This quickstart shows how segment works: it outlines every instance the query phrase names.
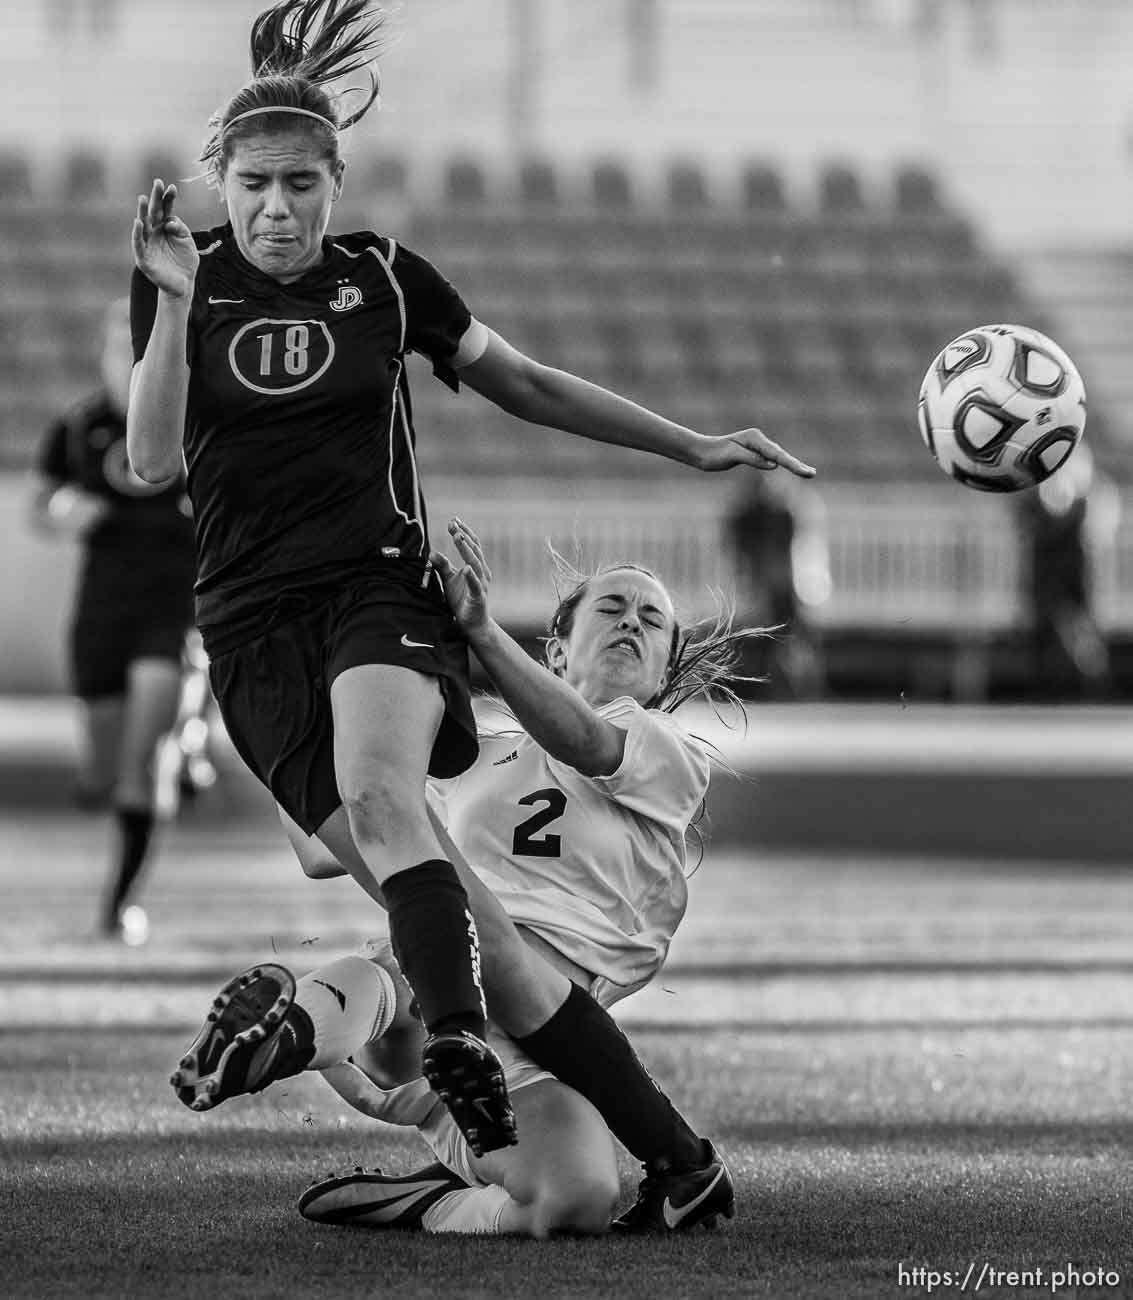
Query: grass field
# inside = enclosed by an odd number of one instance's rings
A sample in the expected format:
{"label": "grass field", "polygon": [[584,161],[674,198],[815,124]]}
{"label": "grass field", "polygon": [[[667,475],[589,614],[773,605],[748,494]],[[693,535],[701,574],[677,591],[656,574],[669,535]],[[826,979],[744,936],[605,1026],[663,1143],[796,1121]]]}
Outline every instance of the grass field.
{"label": "grass field", "polygon": [[[991,1295],[1133,1295],[1133,1011],[1133,874],[1072,864],[709,855],[692,882],[691,913],[660,984],[626,1004],[620,1016],[658,1077],[730,1159],[739,1187],[739,1214],[727,1230],[662,1242],[473,1240],[320,1228],[298,1218],[293,1201],[314,1174],[357,1163],[406,1170],[424,1153],[405,1133],[365,1121],[315,1079],[291,1080],[200,1117],[177,1105],[166,1077],[215,986],[240,965],[274,951],[301,970],[354,945],[370,928],[350,882],[309,883],[298,874],[271,825],[217,828],[187,822],[169,833],[146,897],[155,933],[147,950],[124,951],[84,937],[101,879],[104,832],[97,818],[6,816],[0,826],[0,1125],[2,1129],[0,1294],[15,1297],[578,1297],[878,1297],[928,1294],[929,1269],[956,1274],[948,1290]],[[1108,1285],[1051,1287],[1068,1269],[1108,1271]],[[988,1272],[1029,1269],[1028,1286]],[[631,1197],[637,1171],[624,1160],[624,1192]]]}

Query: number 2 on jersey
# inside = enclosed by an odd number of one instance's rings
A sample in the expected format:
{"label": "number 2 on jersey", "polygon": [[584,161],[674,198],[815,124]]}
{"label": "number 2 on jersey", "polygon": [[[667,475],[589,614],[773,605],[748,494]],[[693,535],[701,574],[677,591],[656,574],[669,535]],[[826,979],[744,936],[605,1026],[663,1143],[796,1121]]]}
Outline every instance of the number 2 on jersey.
{"label": "number 2 on jersey", "polygon": [[555,786],[533,791],[519,799],[518,804],[530,806],[541,803],[547,805],[516,826],[513,836],[512,854],[517,855],[548,857],[557,857],[561,855],[561,836],[557,834],[547,834],[537,837],[537,833],[564,815],[568,796]]}

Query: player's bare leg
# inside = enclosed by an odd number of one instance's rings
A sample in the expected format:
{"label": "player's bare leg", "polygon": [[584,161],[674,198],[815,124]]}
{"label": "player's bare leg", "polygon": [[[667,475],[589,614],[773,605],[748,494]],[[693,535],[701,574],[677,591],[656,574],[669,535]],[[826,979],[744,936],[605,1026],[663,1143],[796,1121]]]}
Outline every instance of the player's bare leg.
{"label": "player's bare leg", "polygon": [[607,1232],[619,1193],[617,1163],[611,1134],[595,1109],[578,1094],[555,1080],[541,1080],[519,1089],[513,1096],[521,1135],[519,1145],[471,1159],[468,1165],[483,1185],[469,1184],[439,1164],[402,1176],[360,1169],[315,1183],[299,1200],[300,1213],[315,1222],[384,1228],[419,1229],[435,1233],[509,1234],[543,1238],[559,1233],[594,1235]]}
{"label": "player's bare leg", "polygon": [[[478,934],[464,885],[440,846],[427,815],[424,780],[445,707],[437,679],[401,666],[368,663],[342,671],[331,684],[336,779],[344,803],[317,832],[360,885],[389,911],[391,936],[401,969],[413,988],[429,1035],[423,1050],[423,1072],[475,1150],[486,1151],[515,1141],[515,1124],[499,1062],[486,1040],[486,1011],[481,977]],[[342,857],[330,838],[341,841],[344,825],[353,851]]]}
{"label": "player's bare leg", "polygon": [[155,762],[158,743],[174,722],[180,688],[180,668],[175,661],[162,658],[137,659],[129,668],[113,794],[117,841],[113,876],[104,911],[103,929],[134,945],[145,941],[149,925],[143,909],[131,900],[148,857],[155,821]]}
{"label": "player's bare leg", "polygon": [[124,695],[114,695],[82,700],[81,748],[76,776],[76,800],[81,806],[95,808],[109,805],[116,781],[125,707]]}

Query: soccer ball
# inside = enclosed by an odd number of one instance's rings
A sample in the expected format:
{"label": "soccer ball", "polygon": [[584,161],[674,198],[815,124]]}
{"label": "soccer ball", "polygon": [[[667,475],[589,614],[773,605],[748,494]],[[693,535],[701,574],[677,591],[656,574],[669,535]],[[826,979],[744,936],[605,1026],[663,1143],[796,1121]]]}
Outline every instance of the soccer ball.
{"label": "soccer ball", "polygon": [[1055,343],[1040,332],[1024,326],[997,324],[977,327],[961,335],[945,346],[929,367],[919,393],[918,420],[923,440],[943,470],[965,486],[987,492],[1010,492],[1035,486],[1055,472],[1068,458],[1082,437],[1087,412],[1084,385],[1073,360]]}

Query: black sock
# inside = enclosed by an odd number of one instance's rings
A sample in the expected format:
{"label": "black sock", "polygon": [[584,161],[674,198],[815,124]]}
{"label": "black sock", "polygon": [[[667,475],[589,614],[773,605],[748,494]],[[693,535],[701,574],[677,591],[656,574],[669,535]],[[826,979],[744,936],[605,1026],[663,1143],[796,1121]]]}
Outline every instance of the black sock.
{"label": "black sock", "polygon": [[466,893],[452,864],[436,858],[398,872],[381,883],[389,910],[390,934],[394,954],[417,1000],[424,1025],[430,1033],[466,1029],[483,1038],[486,1031],[486,1015],[481,980],[478,938]]}
{"label": "black sock", "polygon": [[566,1000],[549,1021],[533,1033],[514,1039],[530,1057],[585,1097],[598,1109],[611,1131],[636,1158],[652,1169],[696,1167],[704,1163],[706,1147],[651,1077],[629,1041],[606,1010],[575,984]]}
{"label": "black sock", "polygon": [[314,1029],[310,1016],[303,1007],[294,1002],[287,1012],[278,1032],[279,1038],[279,1054],[270,1077],[271,1081],[292,1076],[302,1072],[315,1054]]}
{"label": "black sock", "polygon": [[154,816],[151,810],[119,807],[114,810],[118,831],[118,853],[112,890],[108,898],[106,921],[109,926],[115,925],[118,914],[125,905],[145,861],[154,825]]}

